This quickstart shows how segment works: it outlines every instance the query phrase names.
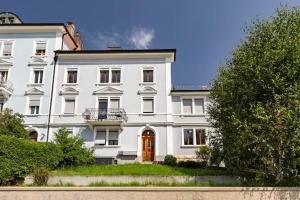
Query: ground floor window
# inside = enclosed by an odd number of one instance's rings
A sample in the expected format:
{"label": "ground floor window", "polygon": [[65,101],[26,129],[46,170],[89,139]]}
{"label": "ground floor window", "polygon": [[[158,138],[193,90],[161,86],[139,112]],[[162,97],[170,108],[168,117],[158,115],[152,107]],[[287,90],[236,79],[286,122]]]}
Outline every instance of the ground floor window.
{"label": "ground floor window", "polygon": [[95,144],[95,145],[102,146],[115,146],[119,145],[119,131],[118,129],[106,128],[104,129],[96,129]]}
{"label": "ground floor window", "polygon": [[182,145],[184,146],[201,145],[205,145],[206,143],[206,133],[205,129],[191,128],[189,129],[183,129],[183,141]]}

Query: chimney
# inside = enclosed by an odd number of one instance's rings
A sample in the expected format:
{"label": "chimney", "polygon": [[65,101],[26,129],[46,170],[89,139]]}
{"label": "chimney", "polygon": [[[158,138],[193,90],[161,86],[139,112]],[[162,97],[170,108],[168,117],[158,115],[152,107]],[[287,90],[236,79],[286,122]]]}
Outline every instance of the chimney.
{"label": "chimney", "polygon": [[77,50],[83,50],[83,42],[81,38],[81,36],[79,32],[76,32],[74,36],[74,39],[78,47],[77,46]]}
{"label": "chimney", "polygon": [[111,45],[113,44],[107,46],[108,51],[109,50],[120,50],[123,48],[121,46],[117,45]]}
{"label": "chimney", "polygon": [[72,22],[67,22],[67,27],[66,25],[68,32],[69,30],[70,35],[74,38],[75,30],[75,24]]}

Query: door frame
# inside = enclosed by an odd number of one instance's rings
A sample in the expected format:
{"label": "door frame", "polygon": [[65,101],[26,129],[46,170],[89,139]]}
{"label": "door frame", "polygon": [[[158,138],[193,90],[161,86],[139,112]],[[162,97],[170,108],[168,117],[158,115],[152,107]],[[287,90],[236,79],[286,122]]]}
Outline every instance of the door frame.
{"label": "door frame", "polygon": [[142,145],[141,152],[142,150],[141,155],[141,160],[144,161],[143,152],[143,148],[145,144],[144,143],[144,138],[143,134],[147,132],[148,131],[149,131],[153,134],[150,137],[152,138],[154,145],[153,143],[153,148],[151,152],[153,155],[153,159],[152,159],[152,154],[151,157],[150,160],[145,160],[146,162],[149,161],[155,161],[156,144],[156,136],[154,131],[150,129],[146,129],[142,132],[141,137],[141,147]]}

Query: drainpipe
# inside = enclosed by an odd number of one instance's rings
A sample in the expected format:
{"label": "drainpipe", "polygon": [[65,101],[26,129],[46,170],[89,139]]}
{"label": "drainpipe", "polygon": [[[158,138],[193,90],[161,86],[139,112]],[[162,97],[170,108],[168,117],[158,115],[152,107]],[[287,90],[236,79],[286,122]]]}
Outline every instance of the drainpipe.
{"label": "drainpipe", "polygon": [[51,116],[52,110],[53,93],[54,91],[54,83],[56,68],[57,60],[58,56],[57,55],[55,51],[54,60],[53,72],[52,83],[51,87],[50,102],[48,114],[47,130],[47,135],[46,139],[47,143],[49,141],[49,137],[50,123]]}

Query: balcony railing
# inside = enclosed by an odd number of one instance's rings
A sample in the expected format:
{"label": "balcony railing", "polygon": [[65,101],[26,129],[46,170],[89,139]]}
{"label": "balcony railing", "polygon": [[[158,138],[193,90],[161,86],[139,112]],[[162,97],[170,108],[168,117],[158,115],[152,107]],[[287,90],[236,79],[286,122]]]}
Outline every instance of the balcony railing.
{"label": "balcony railing", "polygon": [[105,109],[91,108],[87,108],[83,114],[82,114],[85,120],[88,121],[127,121],[127,116],[125,110],[122,108],[111,108]]}
{"label": "balcony railing", "polygon": [[0,88],[4,88],[5,89],[11,93],[13,92],[13,84],[11,82],[4,79],[1,79],[0,77]]}

